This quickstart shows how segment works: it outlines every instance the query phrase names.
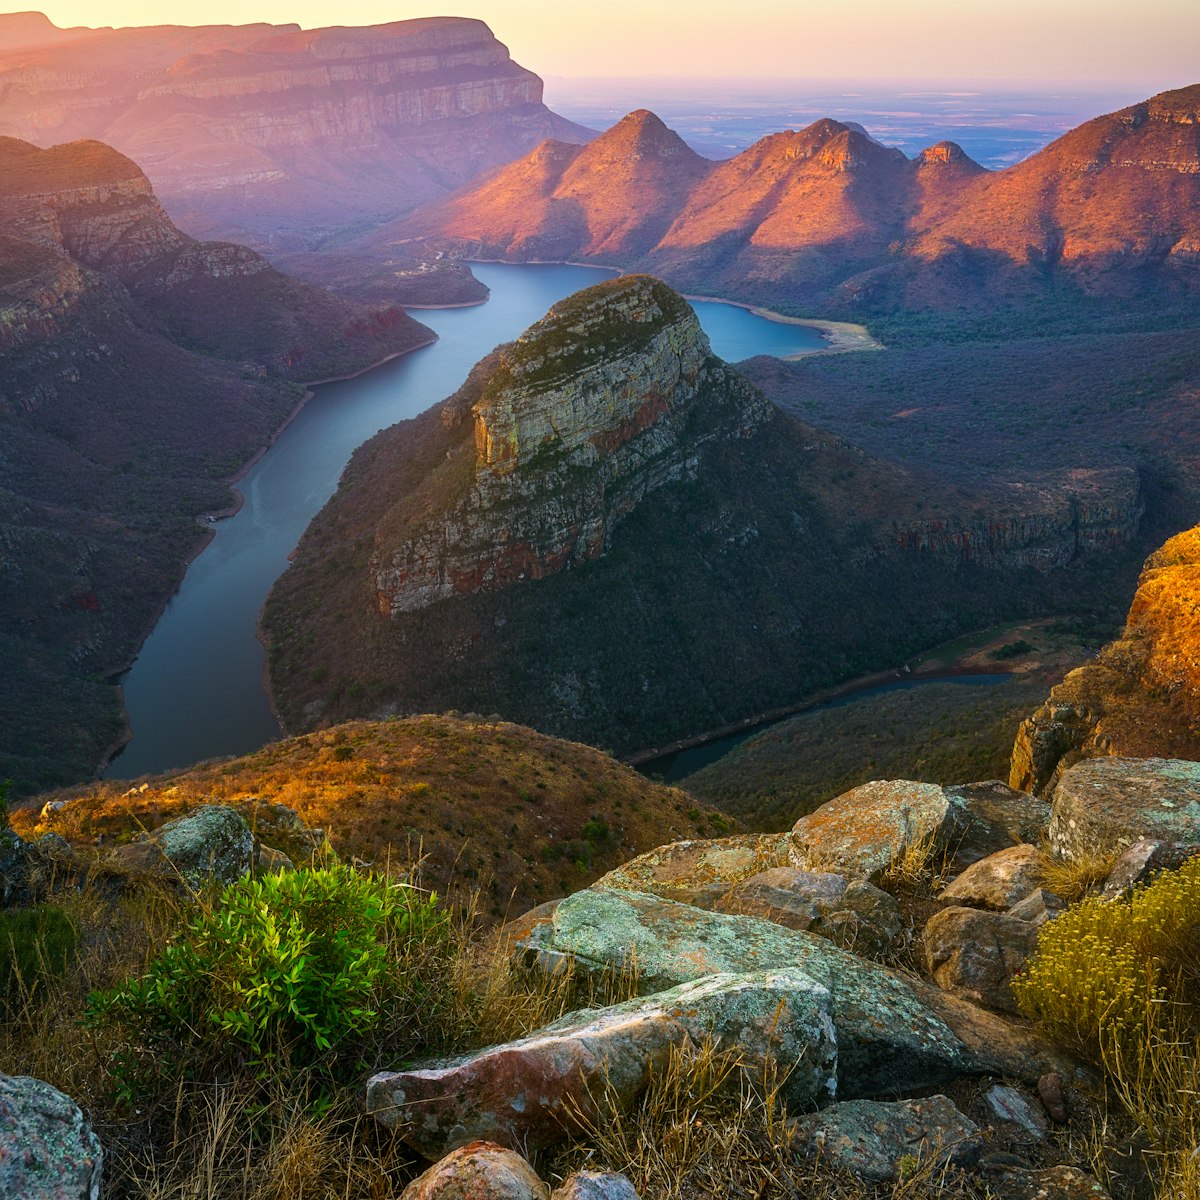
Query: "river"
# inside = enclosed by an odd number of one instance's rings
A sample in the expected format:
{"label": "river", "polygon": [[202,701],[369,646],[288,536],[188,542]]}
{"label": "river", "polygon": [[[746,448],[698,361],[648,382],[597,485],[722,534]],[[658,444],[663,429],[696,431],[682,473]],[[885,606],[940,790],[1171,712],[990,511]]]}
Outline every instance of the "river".
{"label": "river", "polygon": [[[215,757],[249,752],[280,736],[263,687],[264,651],[256,636],[257,614],[310,520],[330,497],[352,452],[378,430],[415,415],[457,390],[472,365],[500,343],[513,339],[558,301],[609,273],[597,268],[550,264],[516,265],[488,263],[472,267],[493,294],[486,304],[464,308],[418,311],[415,316],[437,333],[439,341],[348,380],[323,385],[238,485],[245,501],[236,515],[216,523],[214,538],[193,563],[122,683],[133,739],[108,767],[109,777],[130,779]],[[823,349],[828,345],[814,328],[772,321],[745,309],[714,301],[695,301],[694,306],[716,354],[732,362],[760,353],[784,357]]]}

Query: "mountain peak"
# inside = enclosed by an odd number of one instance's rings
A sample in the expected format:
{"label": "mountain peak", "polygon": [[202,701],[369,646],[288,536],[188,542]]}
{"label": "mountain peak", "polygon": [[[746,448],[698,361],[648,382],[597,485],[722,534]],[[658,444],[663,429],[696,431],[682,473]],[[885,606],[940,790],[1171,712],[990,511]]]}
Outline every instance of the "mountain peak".
{"label": "mountain peak", "polygon": [[922,150],[916,160],[919,168],[934,167],[932,168],[949,167],[964,168],[972,172],[981,172],[985,169],[969,157],[957,143],[946,139]]}
{"label": "mountain peak", "polygon": [[637,158],[672,158],[681,156],[699,160],[699,156],[654,113],[646,109],[639,109],[628,114],[589,145],[590,156],[601,158],[630,157]]}

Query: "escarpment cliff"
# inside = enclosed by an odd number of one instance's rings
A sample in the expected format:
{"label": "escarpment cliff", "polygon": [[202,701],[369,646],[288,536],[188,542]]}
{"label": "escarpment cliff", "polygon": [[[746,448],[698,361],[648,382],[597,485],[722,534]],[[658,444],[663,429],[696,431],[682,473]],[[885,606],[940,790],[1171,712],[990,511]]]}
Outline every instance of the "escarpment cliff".
{"label": "escarpment cliff", "polygon": [[[43,144],[86,137],[103,139],[139,162],[176,220],[191,232],[293,248],[336,228],[387,218],[463,184],[487,168],[512,160],[548,136],[567,141],[584,141],[590,133],[554,115],[542,103],[542,80],[511,60],[507,50],[481,21],[437,17],[359,28],[301,29],[293,24],[76,30],[69,36],[29,40],[27,23],[0,16],[0,132]],[[14,45],[4,37],[10,26],[20,36]]]}
{"label": "escarpment cliff", "polygon": [[1072,671],[1051,693],[1046,703],[1021,724],[1014,746],[1011,771],[1012,785],[1038,792],[1050,792],[1064,771],[1082,758],[1104,756],[1200,758],[1200,538],[1200,526],[1174,536],[1146,560],[1122,636],[1104,647],[1094,661]]}
{"label": "escarpment cliff", "polygon": [[[499,588],[524,579],[538,579],[603,555],[619,522],[656,489],[688,478],[699,468],[698,448],[704,441],[750,436],[770,414],[766,401],[713,355],[690,307],[677,293],[646,277],[589,290],[559,306],[516,343],[499,351],[473,405],[448,406],[444,415],[449,423],[470,422],[474,438],[455,452],[474,459],[466,471],[466,486],[430,521],[409,521],[408,510],[391,513],[378,534],[373,568],[378,607],[386,615],[422,608],[449,596]],[[699,439],[688,431],[703,422]]]}
{"label": "escarpment cliff", "polygon": [[429,340],[430,333],[396,308],[354,304],[286,277],[245,246],[193,241],[170,222],[138,166],[110,147],[89,140],[42,150],[16,139],[0,138],[0,610],[6,615],[0,665],[9,684],[0,697],[0,774],[24,790],[87,777],[122,734],[119,695],[107,680],[128,663],[203,535],[198,515],[228,508],[234,498],[223,480],[263,447],[304,393],[293,380],[343,374]]}
{"label": "escarpment cliff", "polygon": [[1085,570],[1136,527],[1140,500],[1132,471],[1045,480],[1043,486],[970,488],[883,461],[778,409],[714,355],[686,301],[656,279],[626,275],[579,293],[477,366],[459,392],[434,410],[379,435],[356,453],[333,500],[314,521],[264,609],[271,687],[286,724],[295,730],[353,712],[379,714],[447,709],[512,712],[535,726],[632,751],[745,717],[862,672],[888,666],[955,633],[1064,602]]}
{"label": "escarpment cliff", "polygon": [[[727,161],[711,162],[669,150],[666,132],[651,114],[632,114],[583,150],[550,142],[439,206],[400,218],[380,239],[416,238],[452,252],[504,258],[586,258],[656,274],[694,291],[847,316],[890,317],[898,311],[927,310],[973,329],[984,319],[1044,332],[1055,324],[1080,329],[1082,313],[1113,328],[1153,327],[1194,313],[1200,225],[1200,128],[1195,121],[1200,84],[1159,96],[1088,122],[1019,164],[1001,171],[985,171],[952,142],[937,143],[913,159],[876,141],[860,126],[823,118],[802,130],[772,134]],[[654,132],[650,147],[630,133],[636,128]]]}

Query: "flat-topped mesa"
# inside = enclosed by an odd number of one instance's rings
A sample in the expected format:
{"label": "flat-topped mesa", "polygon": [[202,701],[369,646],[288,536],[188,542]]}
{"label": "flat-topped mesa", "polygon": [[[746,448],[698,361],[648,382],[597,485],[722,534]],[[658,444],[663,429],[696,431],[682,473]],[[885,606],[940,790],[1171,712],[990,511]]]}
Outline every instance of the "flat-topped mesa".
{"label": "flat-topped mesa", "polygon": [[[377,537],[371,568],[378,609],[387,616],[418,609],[442,599],[540,578],[604,554],[614,528],[657,488],[696,475],[702,446],[753,434],[774,411],[766,399],[714,355],[689,304],[669,287],[645,275],[610,280],[570,297],[485,364],[488,373],[480,386],[477,367],[473,405],[473,468],[468,482],[431,517],[423,505],[387,524]],[[470,395],[461,393],[448,402],[442,416],[450,426],[465,420]],[[449,457],[472,451],[464,444]]]}

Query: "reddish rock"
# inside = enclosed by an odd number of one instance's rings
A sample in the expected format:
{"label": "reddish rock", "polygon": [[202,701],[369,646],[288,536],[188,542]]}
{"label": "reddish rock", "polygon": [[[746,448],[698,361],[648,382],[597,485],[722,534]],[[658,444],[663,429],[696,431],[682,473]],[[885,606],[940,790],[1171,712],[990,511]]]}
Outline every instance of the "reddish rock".
{"label": "reddish rock", "polygon": [[1037,926],[1008,915],[961,907],[943,909],[933,915],[925,927],[924,937],[927,968],[940,988],[988,1008],[1014,1013],[1018,1010],[1011,989],[1012,980],[1037,948]]}
{"label": "reddish rock", "polygon": [[1038,886],[1042,860],[1041,851],[1034,845],[1025,844],[1008,848],[981,860],[969,867],[942,892],[941,898],[962,905],[972,905],[998,910],[1007,910],[1033,892]]}
{"label": "reddish rock", "polygon": [[474,1141],[453,1151],[409,1184],[402,1193],[401,1200],[549,1200],[550,1190],[539,1178],[526,1160],[514,1151],[486,1141]]}

